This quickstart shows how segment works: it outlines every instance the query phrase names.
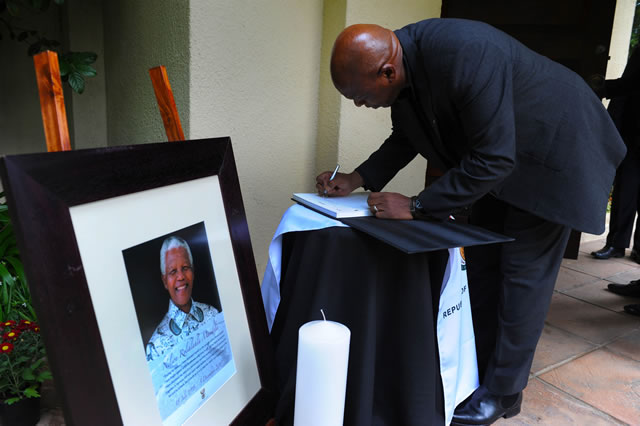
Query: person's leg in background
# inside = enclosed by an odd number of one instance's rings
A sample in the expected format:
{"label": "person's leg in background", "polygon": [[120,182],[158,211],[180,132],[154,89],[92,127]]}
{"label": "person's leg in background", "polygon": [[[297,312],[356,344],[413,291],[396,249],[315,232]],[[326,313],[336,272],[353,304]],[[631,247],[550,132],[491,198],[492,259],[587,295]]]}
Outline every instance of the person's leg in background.
{"label": "person's leg in background", "polygon": [[[625,159],[619,168],[624,174],[624,182],[620,185],[624,190],[618,198],[625,198],[622,202],[630,212],[629,217],[623,220],[628,220],[633,224],[633,218],[640,210],[640,155],[637,149],[633,150],[629,150]],[[639,279],[634,280],[626,284],[612,283],[608,285],[608,289],[614,293],[626,296],[636,297],[640,297],[640,276]],[[640,263],[640,230],[640,216],[635,220],[636,226],[633,238],[633,249],[630,255],[631,259],[638,263]],[[625,311],[634,315],[640,315],[640,305],[626,305]],[[626,203],[634,203],[630,206],[626,206]],[[612,223],[614,209],[612,207]],[[631,229],[628,230],[630,236]]]}
{"label": "person's leg in background", "polygon": [[597,259],[604,259],[624,257],[625,249],[629,247],[632,232],[636,214],[639,206],[638,192],[640,187],[640,174],[638,168],[638,162],[637,155],[629,152],[618,168],[616,173],[616,177],[612,195],[609,229],[605,245],[602,249],[590,253]]}

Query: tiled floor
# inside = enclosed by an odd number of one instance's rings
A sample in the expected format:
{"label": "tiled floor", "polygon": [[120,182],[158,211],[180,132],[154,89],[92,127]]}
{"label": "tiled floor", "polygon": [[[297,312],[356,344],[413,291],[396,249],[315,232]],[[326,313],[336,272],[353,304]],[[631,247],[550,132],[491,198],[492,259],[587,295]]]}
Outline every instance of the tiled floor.
{"label": "tiled floor", "polygon": [[578,260],[564,260],[558,279],[543,333],[536,352],[528,387],[524,390],[524,401],[521,414],[511,419],[497,421],[497,425],[640,425],[640,318],[627,314],[622,310],[625,304],[640,303],[640,299],[619,296],[606,290],[607,283],[628,283],[631,279],[640,279],[640,265],[627,258],[596,260],[589,253],[604,246],[604,237],[583,236]]}

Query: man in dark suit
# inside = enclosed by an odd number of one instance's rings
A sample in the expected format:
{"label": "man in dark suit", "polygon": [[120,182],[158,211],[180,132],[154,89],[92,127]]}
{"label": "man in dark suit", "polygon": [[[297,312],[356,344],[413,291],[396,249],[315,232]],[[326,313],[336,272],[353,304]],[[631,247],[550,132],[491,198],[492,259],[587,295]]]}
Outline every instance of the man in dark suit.
{"label": "man in dark suit", "polygon": [[[640,264],[640,217],[636,220],[636,214],[640,212],[640,54],[634,49],[620,78],[603,81],[596,87],[596,91],[600,97],[611,99],[608,110],[622,137],[627,147],[627,154],[617,170],[612,198],[612,202],[609,229],[605,246],[601,249],[591,254],[598,259],[607,259],[611,257],[624,257],[625,248],[629,247],[634,221],[636,221],[636,230],[633,237],[633,247],[630,258]],[[608,284],[609,291],[622,295],[640,297],[640,280],[635,280],[627,284]],[[625,311],[635,315],[640,315],[640,304],[625,305]]]}
{"label": "man in dark suit", "polygon": [[[612,205],[610,219],[610,224],[605,246],[601,249],[591,253],[597,259],[607,259],[611,257],[623,257],[626,249],[629,245],[636,214],[640,209],[640,153],[638,149],[640,145],[640,54],[632,54],[621,77],[617,79],[603,81],[596,88],[596,92],[603,98],[611,99],[608,110],[622,137],[628,148],[627,155],[619,167],[617,172],[612,199]],[[640,264],[640,230],[636,224],[638,231],[634,234],[632,251],[629,257]]]}
{"label": "man in dark suit", "polygon": [[486,24],[456,19],[432,19],[413,24],[394,32],[375,25],[357,25],[346,28],[336,40],[332,54],[331,73],[335,87],[357,106],[391,107],[393,131],[384,144],[351,174],[339,174],[330,182],[330,171],[317,176],[317,190],[333,196],[346,195],[360,186],[379,192],[394,175],[419,154],[446,173],[418,195],[410,197],[395,193],[374,192],[367,201],[378,218],[433,218],[445,220],[457,210],[473,204],[471,222],[516,239],[507,245],[466,249],[481,385],[472,396],[455,410],[453,424],[490,424],[499,418],[518,415],[537,342],[541,334],[561,260],[571,228],[591,233],[603,233],[607,200],[616,169],[626,151],[607,112],[589,86],[574,72],[532,51],[514,39]]}

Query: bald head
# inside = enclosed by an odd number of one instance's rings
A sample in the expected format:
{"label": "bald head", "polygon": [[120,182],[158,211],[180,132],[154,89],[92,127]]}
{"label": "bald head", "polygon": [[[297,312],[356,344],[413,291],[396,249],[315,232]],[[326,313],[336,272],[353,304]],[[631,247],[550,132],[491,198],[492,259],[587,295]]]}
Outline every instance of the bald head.
{"label": "bald head", "polygon": [[[357,24],[345,28],[339,35],[334,44],[331,57],[331,74],[334,85],[345,97],[354,100],[359,107],[357,97],[364,97],[372,91],[388,89],[391,84],[394,90],[399,92],[398,87],[404,85],[404,69],[402,63],[402,48],[398,39],[391,30],[372,24]],[[367,84],[371,87],[361,87]],[[363,101],[362,106],[367,104]],[[374,107],[387,105],[370,106]]]}

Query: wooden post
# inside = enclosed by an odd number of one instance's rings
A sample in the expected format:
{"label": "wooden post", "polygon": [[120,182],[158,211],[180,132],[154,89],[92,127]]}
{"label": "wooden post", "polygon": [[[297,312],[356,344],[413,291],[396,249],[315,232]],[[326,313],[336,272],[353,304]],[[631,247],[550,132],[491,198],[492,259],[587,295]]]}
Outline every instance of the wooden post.
{"label": "wooden post", "polygon": [[169,141],[181,141],[185,140],[184,135],[174,98],[168,78],[165,66],[159,66],[149,69],[149,71],[158,105],[165,129],[167,137]]}
{"label": "wooden post", "polygon": [[45,51],[38,54],[34,55],[34,61],[36,76],[40,99],[42,117],[47,147],[48,152],[71,150],[65,105],[60,76],[58,58],[56,53],[51,51]]}

